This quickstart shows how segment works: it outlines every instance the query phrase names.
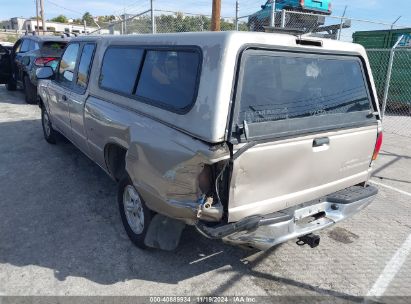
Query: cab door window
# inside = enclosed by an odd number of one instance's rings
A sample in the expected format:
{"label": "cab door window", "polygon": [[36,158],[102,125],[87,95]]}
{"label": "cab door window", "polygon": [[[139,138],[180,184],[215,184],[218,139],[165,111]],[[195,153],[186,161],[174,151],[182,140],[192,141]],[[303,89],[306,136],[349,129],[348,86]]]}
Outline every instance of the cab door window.
{"label": "cab door window", "polygon": [[79,43],[69,44],[65,51],[61,59],[59,66],[58,73],[58,78],[57,76],[58,82],[59,82],[63,85],[70,86],[73,80],[76,65],[76,61],[78,56],[79,48]]}
{"label": "cab door window", "polygon": [[87,87],[89,78],[90,69],[95,47],[95,44],[85,44],[82,50],[81,56],[80,58],[77,76],[76,85],[79,89],[84,91]]}

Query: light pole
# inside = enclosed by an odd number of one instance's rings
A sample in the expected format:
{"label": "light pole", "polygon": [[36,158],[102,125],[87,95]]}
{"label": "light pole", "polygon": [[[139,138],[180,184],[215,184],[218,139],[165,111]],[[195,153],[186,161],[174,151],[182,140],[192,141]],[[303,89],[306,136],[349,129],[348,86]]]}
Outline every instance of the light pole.
{"label": "light pole", "polygon": [[151,20],[152,30],[152,34],[155,34],[156,32],[155,16],[154,15],[154,3],[153,5],[154,0],[150,0],[151,12]]}

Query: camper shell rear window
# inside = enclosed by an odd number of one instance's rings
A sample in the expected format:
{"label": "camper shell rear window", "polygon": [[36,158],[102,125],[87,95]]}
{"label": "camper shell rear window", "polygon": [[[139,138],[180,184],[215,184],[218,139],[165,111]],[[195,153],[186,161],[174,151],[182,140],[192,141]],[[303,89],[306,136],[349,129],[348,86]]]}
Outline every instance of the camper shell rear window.
{"label": "camper shell rear window", "polygon": [[253,138],[291,135],[297,133],[306,133],[373,121],[377,121],[370,113],[374,112],[367,79],[365,75],[362,62],[358,57],[273,51],[267,50],[247,50],[242,54],[237,88],[233,124],[233,131],[238,138],[240,134],[236,131],[240,129],[249,131],[248,137]]}

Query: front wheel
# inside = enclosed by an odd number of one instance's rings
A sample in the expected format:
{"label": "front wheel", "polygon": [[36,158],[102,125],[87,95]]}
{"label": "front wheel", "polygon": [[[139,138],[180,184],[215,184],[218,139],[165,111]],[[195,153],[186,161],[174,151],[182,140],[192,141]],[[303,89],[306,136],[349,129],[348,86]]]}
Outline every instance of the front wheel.
{"label": "front wheel", "polygon": [[138,247],[143,249],[147,248],[144,242],[152,216],[152,211],[147,208],[144,201],[134,186],[127,173],[120,181],[118,187],[118,199],[119,209],[123,225],[130,240]]}
{"label": "front wheel", "polygon": [[48,143],[53,144],[57,143],[56,142],[56,138],[57,134],[55,130],[53,129],[48,112],[47,111],[43,105],[41,109],[41,113],[42,123],[43,133],[44,137]]}

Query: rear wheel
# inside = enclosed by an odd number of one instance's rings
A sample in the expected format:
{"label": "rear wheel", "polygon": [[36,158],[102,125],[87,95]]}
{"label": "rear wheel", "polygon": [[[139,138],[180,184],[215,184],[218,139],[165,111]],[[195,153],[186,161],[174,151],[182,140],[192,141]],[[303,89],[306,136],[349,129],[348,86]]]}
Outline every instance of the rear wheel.
{"label": "rear wheel", "polygon": [[152,216],[152,211],[147,208],[144,201],[134,186],[127,173],[119,182],[118,191],[118,199],[119,209],[123,225],[130,240],[138,247],[143,249],[147,248],[144,242]]}
{"label": "rear wheel", "polygon": [[37,89],[31,82],[28,76],[26,75],[24,78],[24,84],[25,100],[28,104],[32,104],[36,103],[37,99]]}
{"label": "rear wheel", "polygon": [[57,133],[53,128],[51,123],[49,115],[47,112],[47,111],[44,106],[42,106],[41,111],[42,124],[43,132],[44,137],[48,143],[53,144],[57,143],[56,142],[56,139]]}

